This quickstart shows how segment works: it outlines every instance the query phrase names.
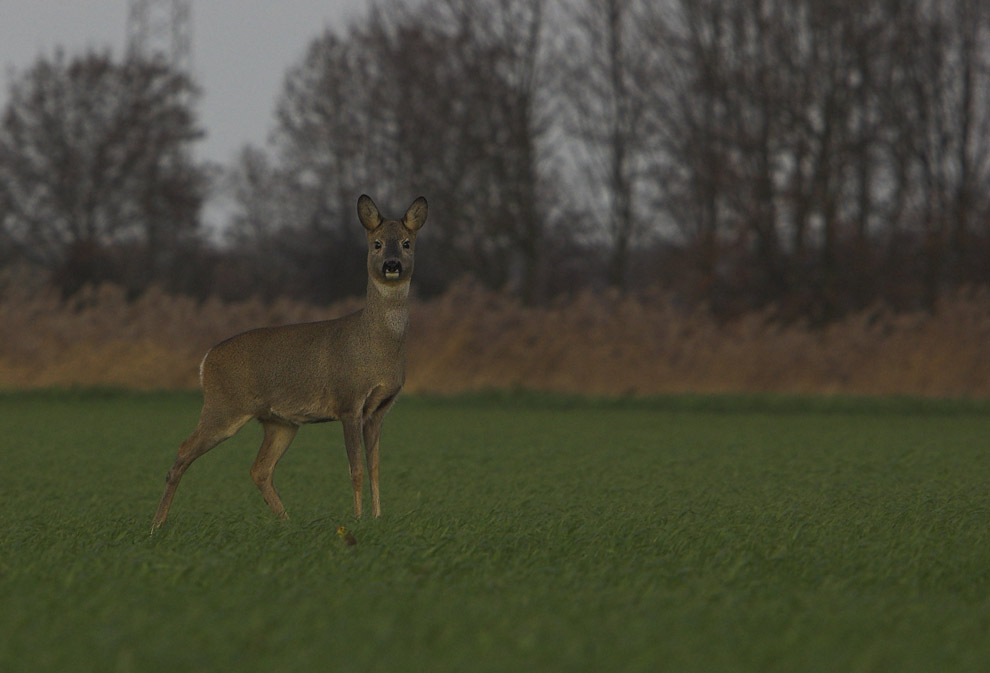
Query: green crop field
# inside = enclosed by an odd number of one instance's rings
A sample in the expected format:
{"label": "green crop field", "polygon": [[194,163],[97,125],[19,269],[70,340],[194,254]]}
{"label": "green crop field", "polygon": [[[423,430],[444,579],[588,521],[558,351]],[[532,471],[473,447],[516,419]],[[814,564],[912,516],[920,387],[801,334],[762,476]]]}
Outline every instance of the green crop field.
{"label": "green crop field", "polygon": [[[73,391],[0,394],[0,671],[545,671],[990,671],[990,403],[753,397],[598,401],[526,394],[401,399],[386,422],[382,453],[383,518],[354,521],[340,425],[303,427],[275,475],[292,520],[275,521],[247,473],[262,435],[255,423],[196,463],[180,485],[167,527],[149,538],[150,522],[176,447],[195,424],[200,401],[196,394]],[[358,542],[348,546],[334,530],[347,525]]]}

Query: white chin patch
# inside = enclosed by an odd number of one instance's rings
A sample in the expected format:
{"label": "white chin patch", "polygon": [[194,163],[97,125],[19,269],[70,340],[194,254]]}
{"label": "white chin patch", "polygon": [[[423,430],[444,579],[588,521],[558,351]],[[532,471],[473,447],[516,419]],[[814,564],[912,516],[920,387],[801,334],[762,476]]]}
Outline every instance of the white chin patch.
{"label": "white chin patch", "polygon": [[396,280],[400,278],[400,273],[398,272],[386,272],[384,275],[387,280]]}

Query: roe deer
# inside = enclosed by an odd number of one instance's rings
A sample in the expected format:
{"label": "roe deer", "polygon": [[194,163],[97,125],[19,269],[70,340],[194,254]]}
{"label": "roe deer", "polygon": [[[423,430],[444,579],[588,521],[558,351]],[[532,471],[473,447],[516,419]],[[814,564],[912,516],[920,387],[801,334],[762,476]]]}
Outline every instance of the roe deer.
{"label": "roe deer", "polygon": [[379,477],[379,441],[383,420],[403,385],[405,374],[408,299],[416,236],[427,217],[427,202],[422,196],[414,201],[401,220],[384,220],[370,197],[362,194],[357,203],[358,218],[367,231],[368,246],[367,267],[368,277],[366,307],[340,319],[250,330],[219,343],[206,353],[199,372],[205,400],[197,428],[182,444],[166,479],[166,486],[152,524],[152,532],[165,523],[176,488],[182,476],[192,462],[234,434],[252,418],[257,418],[264,427],[264,439],[249,473],[271,509],[279,518],[289,518],[272,481],[273,471],[301,424],[341,420],[352,481],[355,516],[362,516],[362,439],[370,481],[373,516],[380,516]]}

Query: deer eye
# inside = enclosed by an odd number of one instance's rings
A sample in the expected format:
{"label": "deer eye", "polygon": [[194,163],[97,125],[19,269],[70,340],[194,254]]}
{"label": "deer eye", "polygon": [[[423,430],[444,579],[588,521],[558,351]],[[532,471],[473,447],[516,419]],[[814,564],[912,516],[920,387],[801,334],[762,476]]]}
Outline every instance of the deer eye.
{"label": "deer eye", "polygon": [[381,250],[383,245],[381,241],[376,240],[375,242],[374,240],[374,249],[377,250]]}
{"label": "deer eye", "polygon": [[405,249],[409,249],[410,247],[410,242],[409,240],[405,240],[404,242],[403,240],[402,247]]}

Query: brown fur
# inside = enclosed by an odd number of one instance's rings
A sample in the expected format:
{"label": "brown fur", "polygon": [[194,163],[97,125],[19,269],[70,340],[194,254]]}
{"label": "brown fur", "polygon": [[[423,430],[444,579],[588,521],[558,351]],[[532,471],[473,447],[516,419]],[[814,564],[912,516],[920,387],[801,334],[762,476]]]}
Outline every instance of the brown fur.
{"label": "brown fur", "polygon": [[379,477],[379,440],[383,419],[404,384],[409,285],[413,267],[415,238],[427,215],[427,202],[421,197],[412,204],[402,220],[383,220],[371,199],[363,194],[358,202],[358,216],[368,233],[368,280],[366,307],[340,319],[250,330],[219,343],[207,353],[200,368],[204,402],[198,427],[182,444],[166,480],[165,490],[153,521],[153,531],[165,523],[178,482],[191,463],[255,418],[264,426],[264,439],[250,473],[269,507],[280,518],[288,517],[272,481],[273,471],[302,424],[335,420],[342,421],[354,496],[354,515],[361,517],[364,467],[361,460],[362,446],[370,480],[373,516],[380,516]]}

